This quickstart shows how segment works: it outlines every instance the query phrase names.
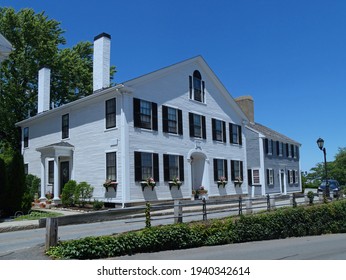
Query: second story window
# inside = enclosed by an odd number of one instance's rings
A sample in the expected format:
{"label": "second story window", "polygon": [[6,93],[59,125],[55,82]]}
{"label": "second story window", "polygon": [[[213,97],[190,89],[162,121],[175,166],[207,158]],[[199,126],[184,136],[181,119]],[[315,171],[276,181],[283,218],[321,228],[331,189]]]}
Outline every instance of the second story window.
{"label": "second story window", "polygon": [[230,123],[229,125],[230,135],[230,143],[235,144],[242,145],[242,127],[239,125],[234,124]]}
{"label": "second story window", "polygon": [[201,138],[206,139],[206,129],[205,116],[199,115],[200,114],[195,114],[190,112],[189,115],[190,136],[191,137]]}
{"label": "second story window", "polygon": [[214,141],[226,142],[226,123],[223,121],[215,119],[212,119],[212,136]]}
{"label": "second story window", "polygon": [[105,111],[106,125],[106,129],[116,127],[116,99],[114,98],[107,100],[105,104]]}
{"label": "second story window", "polygon": [[158,127],[157,120],[157,104],[155,103],[135,98],[133,99],[134,105],[134,126],[136,127],[154,130],[157,131]]}
{"label": "second story window", "polygon": [[162,114],[163,128],[163,132],[169,133],[182,135],[183,134],[182,115],[182,110],[173,108],[166,106],[162,106]]}
{"label": "second story window", "polygon": [[66,114],[62,116],[62,139],[70,138],[69,137],[69,114]]}
{"label": "second story window", "polygon": [[202,79],[200,72],[197,70],[195,70],[192,77],[191,75],[189,79],[190,87],[190,99],[192,99],[199,102],[205,103],[205,83]]}
{"label": "second story window", "polygon": [[23,130],[23,137],[24,147],[28,147],[29,145],[29,128],[27,127],[26,126]]}

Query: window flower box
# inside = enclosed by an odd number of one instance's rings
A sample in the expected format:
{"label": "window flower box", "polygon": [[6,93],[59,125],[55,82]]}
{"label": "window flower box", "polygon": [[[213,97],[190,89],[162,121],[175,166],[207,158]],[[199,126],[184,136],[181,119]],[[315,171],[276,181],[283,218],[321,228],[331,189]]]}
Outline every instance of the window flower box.
{"label": "window flower box", "polygon": [[114,188],[114,191],[116,191],[118,183],[119,182],[114,181],[116,180],[107,179],[104,183],[103,185],[106,189],[107,193],[108,192],[108,188],[110,187]]}
{"label": "window flower box", "polygon": [[169,184],[170,191],[172,187],[175,186],[178,188],[179,191],[181,184],[182,186],[182,183],[179,179],[178,177],[175,177],[173,180],[168,182]]}
{"label": "window flower box", "polygon": [[224,188],[226,187],[224,186],[226,186],[228,182],[226,178],[227,177],[220,177],[218,181],[217,182],[218,187],[220,187],[220,186]]}
{"label": "window flower box", "polygon": [[142,188],[142,191],[144,191],[144,188],[147,187],[151,187],[153,191],[154,189],[154,188],[156,185],[156,183],[153,178],[149,177],[151,178],[148,178],[144,181],[143,181],[140,183]]}
{"label": "window flower box", "polygon": [[236,186],[241,187],[241,185],[243,182],[241,177],[236,177],[234,181],[233,181],[235,185]]}

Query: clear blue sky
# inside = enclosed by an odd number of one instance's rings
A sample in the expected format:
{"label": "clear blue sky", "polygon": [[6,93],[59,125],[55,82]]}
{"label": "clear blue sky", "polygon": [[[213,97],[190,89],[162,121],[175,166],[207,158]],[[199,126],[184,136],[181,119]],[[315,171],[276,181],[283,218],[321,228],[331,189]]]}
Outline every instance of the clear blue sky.
{"label": "clear blue sky", "polygon": [[276,130],[301,143],[301,162],[303,171],[308,171],[318,163],[323,161],[323,153],[317,148],[316,141],[319,137],[324,138],[327,151],[327,160],[332,160],[340,147],[346,147],[346,113],[346,1],[298,0],[176,0],[172,1],[158,0],[128,0],[124,1],[114,0],[82,1],[64,0],[48,1],[2,0],[0,6],[12,6],[17,10],[27,7],[34,9],[36,13],[44,11],[47,16],[60,22],[69,48],[80,41],[93,41],[94,36],[107,31],[112,37],[112,65],[116,66],[118,71],[114,80],[119,83],[198,55],[202,55],[233,97],[252,95],[255,101],[255,121]]}

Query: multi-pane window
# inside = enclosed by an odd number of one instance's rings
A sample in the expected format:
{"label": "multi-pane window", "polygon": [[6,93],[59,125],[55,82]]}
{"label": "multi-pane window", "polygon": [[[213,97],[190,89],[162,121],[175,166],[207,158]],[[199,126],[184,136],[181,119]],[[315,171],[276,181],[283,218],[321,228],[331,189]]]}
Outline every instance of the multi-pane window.
{"label": "multi-pane window", "polygon": [[274,170],[272,169],[267,169],[267,181],[268,185],[273,185],[274,183]]}
{"label": "multi-pane window", "polygon": [[107,100],[105,104],[105,109],[106,129],[116,127],[116,99],[114,98]]}
{"label": "multi-pane window", "polygon": [[230,135],[230,143],[235,144],[243,145],[242,144],[242,130],[241,126],[234,124],[230,123],[229,125]]}
{"label": "multi-pane window", "polygon": [[253,171],[252,169],[252,180],[253,184],[260,184],[260,171],[258,169],[254,169]]}
{"label": "multi-pane window", "polygon": [[232,181],[243,181],[243,162],[241,161],[231,160],[231,177]]}
{"label": "multi-pane window", "polygon": [[299,183],[299,172],[296,170],[294,170],[294,183],[297,184]]}
{"label": "multi-pane window", "polygon": [[23,137],[24,147],[28,147],[29,145],[29,128],[27,127],[26,126],[23,130]]}
{"label": "multi-pane window", "polygon": [[205,103],[205,83],[202,79],[202,77],[199,71],[195,70],[192,77],[191,75],[189,78],[190,88],[190,99],[204,103]]}
{"label": "multi-pane window", "polygon": [[226,123],[223,121],[215,119],[212,119],[212,136],[214,141],[226,142]]}
{"label": "multi-pane window", "polygon": [[116,152],[108,152],[110,153],[106,153],[106,178],[112,180],[112,181],[116,181],[117,179],[116,160]]}
{"label": "multi-pane window", "polygon": [[62,116],[62,139],[65,139],[69,137],[69,114],[66,114]]}
{"label": "multi-pane window", "polygon": [[154,153],[142,152],[135,152],[135,180],[138,181],[144,181],[148,179],[149,178],[153,178],[156,182],[159,181],[159,163],[158,154]]}
{"label": "multi-pane window", "polygon": [[190,137],[193,137],[206,139],[206,131],[205,116],[200,115],[192,113],[189,113],[190,134]]}
{"label": "multi-pane window", "polygon": [[163,127],[163,132],[169,133],[182,135],[183,134],[182,123],[182,110],[166,106],[162,106]]}
{"label": "multi-pane window", "polygon": [[137,127],[154,130],[157,130],[157,104],[155,103],[135,98],[133,99],[134,105],[134,126]]}
{"label": "multi-pane window", "polygon": [[294,184],[294,172],[295,171],[291,170],[286,171],[288,172],[288,178],[289,184]]}
{"label": "multi-pane window", "polygon": [[178,179],[181,181],[184,181],[184,163],[183,156],[177,155],[165,154],[163,155],[164,167],[164,180],[167,181],[172,181]]}
{"label": "multi-pane window", "polygon": [[273,155],[274,147],[274,141],[271,139],[265,139],[265,151],[267,155]]}
{"label": "multi-pane window", "polygon": [[227,181],[228,179],[227,162],[227,160],[223,159],[213,159],[214,175],[214,181]]}

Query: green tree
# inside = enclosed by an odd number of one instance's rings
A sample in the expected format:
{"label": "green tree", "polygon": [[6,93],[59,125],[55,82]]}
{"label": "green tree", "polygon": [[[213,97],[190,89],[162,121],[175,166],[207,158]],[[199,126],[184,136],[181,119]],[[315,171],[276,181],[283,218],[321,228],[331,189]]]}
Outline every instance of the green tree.
{"label": "green tree", "polygon": [[[16,150],[20,149],[20,133],[14,123],[36,114],[37,106],[38,70],[44,66],[48,66],[51,70],[51,102],[58,106],[88,95],[92,93],[92,42],[81,42],[71,48],[60,49],[66,42],[59,22],[48,18],[43,12],[37,14],[31,9],[23,9],[16,13],[14,8],[0,8],[0,32],[10,41],[14,48],[8,59],[3,62],[0,67],[0,147],[6,144]],[[111,67],[111,80],[116,69]]]}
{"label": "green tree", "polygon": [[346,148],[340,148],[339,147],[338,152],[335,156],[335,159],[333,165],[333,169],[331,172],[331,176],[335,179],[342,185],[346,185]]}

